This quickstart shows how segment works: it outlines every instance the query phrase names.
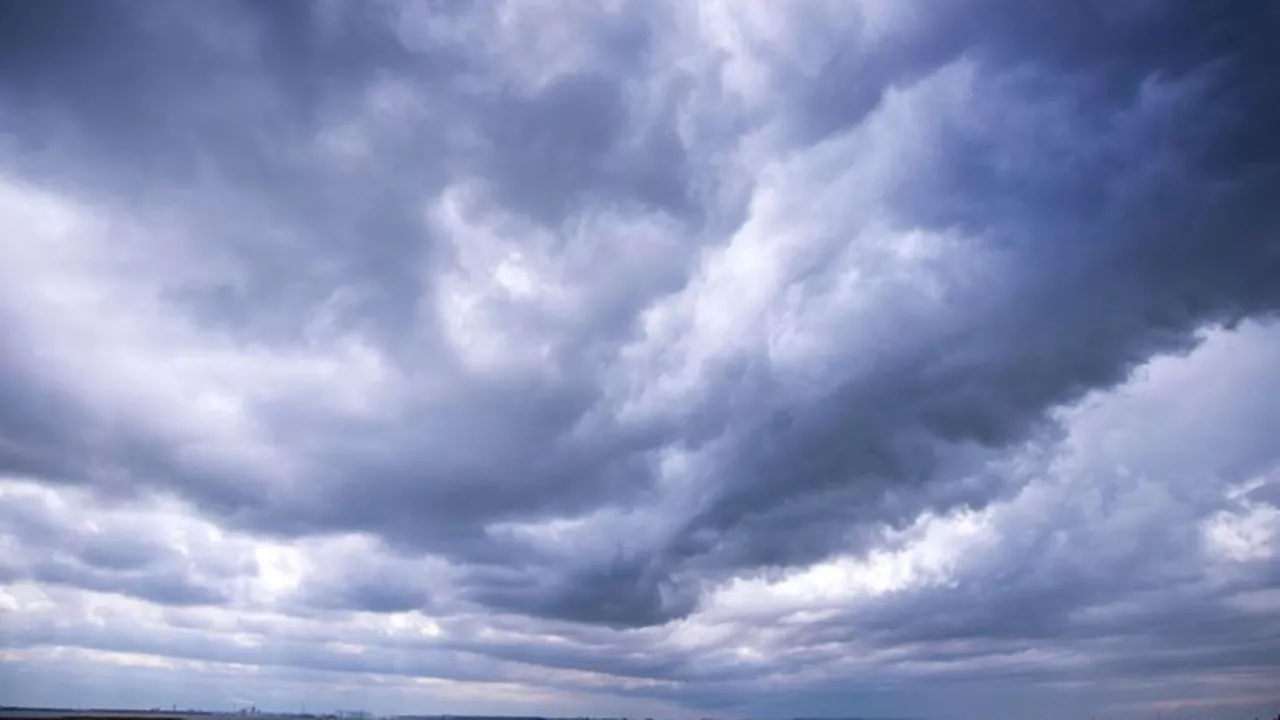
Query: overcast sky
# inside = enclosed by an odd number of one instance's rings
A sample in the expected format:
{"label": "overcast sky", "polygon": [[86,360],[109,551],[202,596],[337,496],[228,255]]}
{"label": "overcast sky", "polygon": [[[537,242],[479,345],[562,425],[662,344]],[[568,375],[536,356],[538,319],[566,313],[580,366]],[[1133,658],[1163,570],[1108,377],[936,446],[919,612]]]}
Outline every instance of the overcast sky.
{"label": "overcast sky", "polygon": [[408,712],[764,716],[868,715],[952,719],[1247,718],[1280,711],[1280,3],[1269,0],[494,0],[190,2],[0,1],[0,704],[404,711]]}

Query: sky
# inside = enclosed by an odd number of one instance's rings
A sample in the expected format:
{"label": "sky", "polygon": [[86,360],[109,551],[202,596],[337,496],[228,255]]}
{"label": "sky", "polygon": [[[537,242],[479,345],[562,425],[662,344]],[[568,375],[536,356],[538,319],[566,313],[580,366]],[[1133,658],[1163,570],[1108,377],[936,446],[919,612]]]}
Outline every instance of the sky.
{"label": "sky", "polygon": [[1280,710],[1280,49],[1280,5],[1271,0],[483,0],[180,2],[44,0],[0,2],[0,704],[229,709],[689,717],[887,716],[949,720],[1269,717]]}

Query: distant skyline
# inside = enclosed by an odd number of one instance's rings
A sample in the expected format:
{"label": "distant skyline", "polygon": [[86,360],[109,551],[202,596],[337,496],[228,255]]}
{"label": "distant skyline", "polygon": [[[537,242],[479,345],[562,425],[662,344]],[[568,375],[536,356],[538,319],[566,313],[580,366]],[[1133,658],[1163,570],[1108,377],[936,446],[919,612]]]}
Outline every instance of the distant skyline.
{"label": "distant skyline", "polygon": [[1270,0],[231,0],[0,0],[0,704],[365,709],[371,712],[680,718],[907,717],[937,720],[1271,719],[1280,709],[1280,5]]}

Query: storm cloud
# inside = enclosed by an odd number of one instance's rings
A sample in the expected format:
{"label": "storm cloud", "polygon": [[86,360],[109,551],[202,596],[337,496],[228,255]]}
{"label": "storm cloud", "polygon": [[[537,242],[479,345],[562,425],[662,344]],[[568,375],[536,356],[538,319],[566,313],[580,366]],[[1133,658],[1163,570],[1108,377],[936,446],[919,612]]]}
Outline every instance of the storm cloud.
{"label": "storm cloud", "polygon": [[[1280,43],[1276,3],[803,0],[799,2],[232,2],[209,4],[50,1],[0,8],[0,599],[14,701],[66,705],[47,676],[83,674],[82,703],[169,704],[145,692],[205,677],[181,702],[227,705],[240,668],[258,666],[252,692],[288,708],[307,698],[400,711],[585,713],[956,716],[1200,710],[1206,704],[1257,714],[1279,699],[1265,679],[1280,670],[1280,196]],[[369,694],[372,682],[397,689],[397,701]]]}

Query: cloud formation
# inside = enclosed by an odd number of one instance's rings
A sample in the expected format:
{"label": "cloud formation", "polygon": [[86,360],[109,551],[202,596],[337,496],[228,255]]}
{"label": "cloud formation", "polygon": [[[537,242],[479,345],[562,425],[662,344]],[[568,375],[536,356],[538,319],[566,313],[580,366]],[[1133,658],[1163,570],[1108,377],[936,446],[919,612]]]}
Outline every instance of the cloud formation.
{"label": "cloud formation", "polygon": [[57,704],[53,674],[82,673],[84,702],[156,703],[146,689],[204,677],[189,702],[225,706],[251,667],[253,692],[291,708],[304,698],[401,710],[652,713],[998,715],[1187,709],[1190,698],[1262,713],[1280,652],[1280,457],[1277,453],[1280,282],[1280,91],[1270,77],[1280,16],[1271,3],[852,1],[629,3],[238,2],[204,6],[53,0],[0,12],[0,561],[8,646],[0,671],[31,689],[19,701]]}

